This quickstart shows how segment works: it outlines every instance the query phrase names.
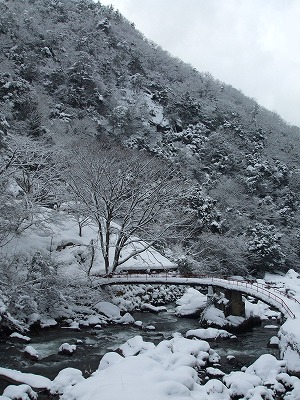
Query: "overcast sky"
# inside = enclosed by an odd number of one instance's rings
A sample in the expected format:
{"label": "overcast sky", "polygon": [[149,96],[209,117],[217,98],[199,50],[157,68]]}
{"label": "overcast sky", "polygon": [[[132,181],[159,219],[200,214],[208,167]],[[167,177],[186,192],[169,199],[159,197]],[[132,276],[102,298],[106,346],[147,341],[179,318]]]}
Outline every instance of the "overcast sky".
{"label": "overcast sky", "polygon": [[189,63],[200,71],[210,72],[214,77],[243,91],[246,95],[254,98],[262,105],[278,114],[290,124],[300,126],[300,0],[99,0],[103,4],[112,4],[146,36],[174,55]]}

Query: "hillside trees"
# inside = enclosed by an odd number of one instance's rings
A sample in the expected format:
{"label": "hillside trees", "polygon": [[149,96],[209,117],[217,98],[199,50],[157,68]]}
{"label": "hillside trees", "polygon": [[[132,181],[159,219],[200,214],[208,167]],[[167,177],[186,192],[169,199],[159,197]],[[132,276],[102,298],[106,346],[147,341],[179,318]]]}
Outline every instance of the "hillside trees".
{"label": "hillside trees", "polygon": [[183,185],[180,180],[180,173],[174,166],[163,162],[156,158],[151,158],[138,152],[125,149],[115,143],[105,145],[99,141],[80,143],[80,151],[74,147],[68,162],[68,171],[65,178],[71,192],[84,208],[85,214],[97,223],[98,235],[106,273],[112,273],[127,261],[149,249],[154,245],[165,240],[168,234],[175,238],[176,229],[179,225],[184,226],[185,216],[183,211],[178,207],[180,194]]}
{"label": "hillside trees", "polygon": [[28,228],[35,221],[42,218],[42,214],[39,210],[39,206],[51,206],[56,200],[56,193],[59,182],[59,176],[56,170],[55,149],[47,146],[30,138],[18,136],[13,137],[9,135],[4,142],[3,148],[0,153],[0,247],[4,246],[13,237]]}

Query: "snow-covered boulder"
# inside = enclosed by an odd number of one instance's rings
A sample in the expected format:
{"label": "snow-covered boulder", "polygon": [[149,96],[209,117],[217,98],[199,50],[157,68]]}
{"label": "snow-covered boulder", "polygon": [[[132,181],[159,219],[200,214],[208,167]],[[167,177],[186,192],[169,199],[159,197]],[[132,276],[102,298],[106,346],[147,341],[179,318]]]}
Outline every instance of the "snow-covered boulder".
{"label": "snow-covered boulder", "polygon": [[230,394],[230,392],[226,386],[220,381],[216,379],[210,379],[203,387],[204,389],[207,394],[207,397],[198,397],[201,398],[206,398],[210,400],[229,400],[231,399]]}
{"label": "snow-covered boulder", "polygon": [[209,353],[209,357],[208,359],[209,363],[214,364],[214,365],[218,363],[219,363],[219,362],[221,358],[220,356],[215,350],[211,349],[210,349],[208,353]]}
{"label": "snow-covered boulder", "polygon": [[278,348],[279,346],[279,338],[276,336],[272,336],[270,339],[270,340],[267,346],[270,348]]}
{"label": "snow-covered boulder", "polygon": [[213,306],[208,307],[201,316],[203,321],[206,321],[207,325],[213,325],[221,327],[226,326],[228,323],[222,310],[220,310],[212,305]]}
{"label": "snow-covered boulder", "polygon": [[114,400],[118,399],[129,400],[137,399],[150,400],[166,400],[179,398],[183,400],[187,400],[191,398],[190,393],[190,386],[194,387],[197,383],[193,381],[193,377],[197,378],[193,369],[175,370],[167,370],[158,362],[144,355],[140,355],[135,357],[127,357],[103,370],[98,370],[90,377],[74,386],[67,389],[61,399],[66,400],[75,399],[80,400],[101,398],[107,400]]}
{"label": "snow-covered boulder", "polygon": [[190,330],[186,332],[186,336],[187,338],[191,338],[195,337],[204,340],[215,340],[220,339],[231,338],[233,335],[225,330],[218,329],[214,328],[209,328],[203,329],[205,328],[200,328],[198,329]]}
{"label": "snow-covered boulder", "polygon": [[209,367],[207,367],[206,370],[207,375],[211,378],[220,378],[224,376],[225,374],[224,372],[217,368]]}
{"label": "snow-covered boulder", "polygon": [[135,321],[131,314],[129,313],[125,313],[127,314],[123,314],[125,315],[121,317],[118,321],[118,323],[125,324],[125,325],[128,324],[133,324]]}
{"label": "snow-covered boulder", "polygon": [[64,326],[63,328],[72,330],[76,331],[80,331],[80,325],[78,321],[76,321],[69,319],[71,320],[66,321],[68,324],[68,326]]}
{"label": "snow-covered boulder", "polygon": [[123,359],[123,357],[119,354],[115,352],[107,352],[102,358],[99,364],[98,370],[103,370],[110,367],[115,364],[121,362]]}
{"label": "snow-covered boulder", "polygon": [[109,302],[103,301],[99,302],[93,308],[99,313],[104,315],[111,320],[115,321],[119,319],[120,319],[121,315],[120,314],[120,308],[115,305]]}
{"label": "snow-covered boulder", "polygon": [[21,383],[28,385],[32,388],[34,389],[41,390],[48,389],[50,385],[51,381],[47,378],[39,375],[28,373],[23,373],[19,371],[11,369],[0,367],[0,376],[4,377],[8,380],[12,382],[16,382]]}
{"label": "snow-covered boulder", "polygon": [[141,308],[141,310],[146,311],[155,312],[153,313],[158,313],[163,311],[167,311],[167,308],[164,306],[153,306],[152,304],[146,303],[142,303]]}
{"label": "snow-covered boulder", "polygon": [[143,327],[144,330],[153,331],[156,329],[154,325],[147,325]]}
{"label": "snow-covered boulder", "polygon": [[81,371],[77,369],[73,368],[66,368],[62,370],[61,370],[55,378],[51,383],[49,389],[51,394],[63,394],[65,389],[78,383],[84,380],[84,378]]}
{"label": "snow-covered boulder", "polygon": [[21,334],[17,332],[13,332],[9,337],[12,339],[15,339],[26,342],[30,342],[31,338],[27,336]]}
{"label": "snow-covered boulder", "polygon": [[29,346],[26,346],[24,350],[24,354],[29,358],[34,361],[38,360],[39,358],[38,352],[36,350],[33,346],[27,345]]}
{"label": "snow-covered boulder", "polygon": [[145,342],[142,337],[138,335],[130,339],[124,344],[119,347],[119,351],[126,357],[143,353],[149,350],[155,349],[155,345],[153,343],[149,342]]}
{"label": "snow-covered boulder", "polygon": [[14,400],[37,400],[38,397],[36,392],[34,392],[30,386],[25,384],[22,384],[17,386],[15,385],[11,385],[7,386],[3,393],[4,399],[6,396],[6,398]]}
{"label": "snow-covered boulder", "polygon": [[188,288],[186,292],[181,298],[176,301],[177,306],[176,309],[176,314],[179,316],[199,316],[201,311],[202,310],[203,310],[207,303],[207,296],[202,294],[197,290],[192,288]]}
{"label": "snow-covered boulder", "polygon": [[254,388],[249,390],[246,395],[244,399],[247,400],[274,400],[274,396],[273,398],[274,393],[272,390],[267,388],[263,386],[258,386]]}
{"label": "snow-covered boulder", "polygon": [[300,353],[297,349],[299,345],[300,341],[299,318],[294,319],[287,319],[285,323],[281,326],[278,333],[279,341],[280,356],[287,361],[287,369],[292,372],[298,375],[300,374]]}
{"label": "snow-covered boulder", "polygon": [[229,389],[231,397],[245,397],[249,390],[251,390],[262,383],[261,378],[251,373],[245,373],[241,371],[235,371],[223,377],[223,381]]}
{"label": "snow-covered boulder", "polygon": [[76,350],[76,345],[71,345],[68,343],[64,343],[59,347],[58,352],[59,354],[72,355]]}
{"label": "snow-covered boulder", "polygon": [[51,318],[47,319],[42,319],[40,320],[40,324],[41,328],[49,328],[57,325],[57,321],[54,319],[50,319]]}
{"label": "snow-covered boulder", "polygon": [[263,354],[251,365],[246,369],[246,373],[258,376],[261,380],[263,384],[274,384],[276,381],[276,377],[279,373],[286,372],[286,361],[282,360],[277,360],[273,355],[269,354]]}
{"label": "snow-covered boulder", "polygon": [[91,326],[101,325],[102,321],[99,317],[95,315],[92,315],[88,317],[87,322],[88,325]]}

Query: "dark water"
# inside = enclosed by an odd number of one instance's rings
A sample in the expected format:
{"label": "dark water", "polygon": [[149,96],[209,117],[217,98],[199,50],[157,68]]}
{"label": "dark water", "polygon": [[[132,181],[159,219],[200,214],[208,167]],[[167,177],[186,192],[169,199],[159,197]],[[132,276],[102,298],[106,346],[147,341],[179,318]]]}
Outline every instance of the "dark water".
{"label": "dark water", "polygon": [[[72,331],[68,329],[59,328],[44,330],[37,334],[32,334],[30,343],[37,351],[40,357],[40,361],[34,362],[26,358],[23,351],[27,344],[11,339],[4,341],[0,341],[0,367],[15,369],[24,372],[28,372],[42,375],[53,379],[61,369],[68,367],[78,368],[87,376],[97,368],[100,360],[105,353],[116,349],[125,342],[136,335],[141,335],[145,341],[150,341],[156,344],[165,338],[171,338],[174,332],[185,334],[187,330],[199,328],[199,324],[197,320],[185,318],[177,318],[174,312],[174,308],[170,308],[167,312],[156,314],[144,312],[133,313],[135,320],[142,320],[144,325],[154,325],[156,329],[152,331],[147,331],[135,326],[127,326],[111,325],[98,330],[94,329],[84,329],[80,331]],[[278,356],[278,351],[267,347],[270,337],[276,335],[278,329],[265,329],[262,325],[249,332],[238,335],[237,341],[225,340],[218,342],[211,342],[211,347],[215,349],[221,357],[221,368],[224,372],[239,369],[244,365],[249,365],[257,359],[261,354],[268,353]],[[77,344],[77,351],[71,356],[57,354],[59,346],[65,342],[72,344]],[[0,394],[7,384],[4,380],[0,380]],[[227,359],[227,355],[233,355],[235,358],[230,364]],[[79,339],[82,343],[78,344]]]}

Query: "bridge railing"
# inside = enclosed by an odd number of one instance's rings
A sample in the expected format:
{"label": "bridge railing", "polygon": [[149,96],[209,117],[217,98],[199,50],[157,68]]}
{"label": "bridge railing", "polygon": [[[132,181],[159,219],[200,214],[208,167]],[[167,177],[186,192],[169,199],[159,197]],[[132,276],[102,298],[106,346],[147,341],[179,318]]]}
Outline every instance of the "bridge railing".
{"label": "bridge railing", "polygon": [[[291,318],[295,318],[295,315],[287,304],[283,299],[281,296],[285,296],[282,294],[279,296],[265,287],[264,285],[257,282],[250,282],[242,280],[241,281],[237,280],[223,279],[213,277],[212,280],[214,282],[222,282],[227,281],[225,282],[229,284],[238,287],[252,290],[252,294],[259,293],[260,293],[267,297],[268,298],[273,300],[281,306]],[[299,303],[295,298],[294,300],[298,303]],[[251,294],[247,291],[245,291],[249,294]]]}

